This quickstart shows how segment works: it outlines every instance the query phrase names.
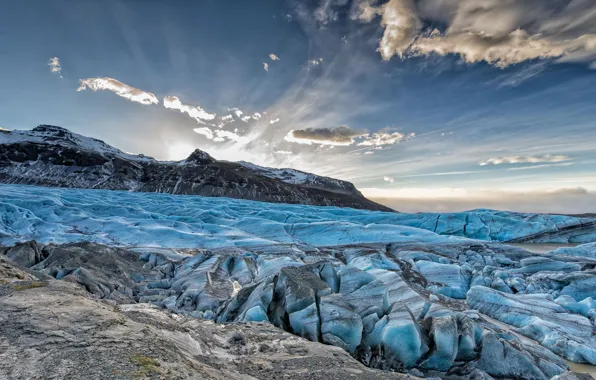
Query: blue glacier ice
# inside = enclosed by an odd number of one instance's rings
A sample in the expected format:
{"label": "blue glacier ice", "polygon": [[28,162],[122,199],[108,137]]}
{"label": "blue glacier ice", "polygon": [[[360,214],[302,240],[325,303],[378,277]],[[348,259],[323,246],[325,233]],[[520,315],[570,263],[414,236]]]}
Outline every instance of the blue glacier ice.
{"label": "blue glacier ice", "polygon": [[[344,208],[262,203],[235,199],[101,190],[62,189],[15,185],[0,185],[0,243],[7,244],[25,240],[35,240],[46,243],[62,243],[89,240],[99,243],[125,246],[188,247],[256,246],[271,244],[304,244],[316,246],[387,242],[416,241],[428,243],[448,239],[457,240],[457,236],[483,240],[505,241],[546,233],[552,233],[593,220],[569,216],[513,213],[488,210],[479,210],[449,214],[422,213],[414,214],[369,211]],[[574,234],[568,231],[566,237],[552,237],[566,241],[587,242],[596,241],[596,231],[582,230]],[[449,236],[441,239],[436,234]]]}

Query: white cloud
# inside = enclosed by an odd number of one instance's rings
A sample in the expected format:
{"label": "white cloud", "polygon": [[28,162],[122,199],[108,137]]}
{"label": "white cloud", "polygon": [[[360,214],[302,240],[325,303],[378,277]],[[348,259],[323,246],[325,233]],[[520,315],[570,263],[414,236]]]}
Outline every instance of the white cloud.
{"label": "white cloud", "polygon": [[233,112],[236,116],[236,117],[240,118],[244,113],[239,109],[234,107],[235,108],[228,108],[228,111]]}
{"label": "white cloud", "polygon": [[281,59],[275,54],[271,53],[269,56],[272,61],[277,61]]}
{"label": "white cloud", "polygon": [[252,117],[248,115],[241,117],[241,120],[244,122],[248,122]]}
{"label": "white cloud", "polygon": [[54,57],[49,59],[48,65],[50,68],[50,72],[58,74],[62,79],[61,70],[61,65],[60,61],[58,57]]}
{"label": "white cloud", "polygon": [[391,133],[384,131],[379,131],[379,132],[371,134],[365,137],[363,141],[358,144],[360,146],[377,146],[390,145],[399,143],[408,139],[414,137],[414,133],[407,135],[403,133],[399,132],[395,132]]}
{"label": "white cloud", "polygon": [[264,70],[268,72],[269,68],[269,67],[268,63],[263,63],[263,66]]}
{"label": "white cloud", "polygon": [[223,130],[218,130],[214,131],[216,136],[213,140],[217,142],[222,142],[226,140],[226,139],[232,141],[240,143],[245,143],[249,142],[249,139],[243,136],[238,135],[236,132],[229,131]]}
{"label": "white cloud", "polygon": [[276,118],[271,120],[270,121],[270,125],[272,125],[279,122],[280,120],[280,118]]}
{"label": "white cloud", "polygon": [[321,57],[313,59],[307,61],[306,65],[306,69],[309,70],[316,67],[320,65],[324,62],[324,59]]}
{"label": "white cloud", "polygon": [[480,162],[479,165],[483,166],[490,165],[512,164],[525,163],[555,163],[567,161],[571,160],[568,156],[560,155],[554,155],[532,156],[528,155],[526,156],[511,156],[491,158]]}
{"label": "white cloud", "polygon": [[[596,4],[592,1],[561,1],[557,1],[531,0],[522,1],[506,0],[391,0],[383,6],[375,6],[376,0],[361,0],[358,9],[360,20],[367,22],[373,20],[377,14],[381,15],[381,25],[385,30],[378,49],[385,60],[395,55],[403,58],[433,54],[444,56],[450,54],[459,55],[466,63],[486,62],[501,68],[535,59],[555,59],[560,62],[585,62],[596,65]],[[423,29],[422,20],[431,25],[447,25],[441,29]]]}
{"label": "white cloud", "polygon": [[80,86],[76,91],[83,91],[88,88],[94,91],[103,90],[111,91],[119,96],[134,102],[140,103],[146,105],[157,104],[160,102],[153,93],[147,92],[130,86],[112,78],[106,77],[101,78],[89,78],[80,80]]}
{"label": "white cloud", "polygon": [[262,116],[260,113],[256,112],[252,115],[252,118],[255,120],[259,120],[263,117]]}
{"label": "white cloud", "polygon": [[207,139],[212,140],[214,139],[214,135],[212,130],[210,128],[206,127],[199,127],[201,128],[197,128],[193,129],[195,133],[205,136]]}
{"label": "white cloud", "polygon": [[372,151],[367,151],[362,154],[366,155],[374,155],[374,152]]}
{"label": "white cloud", "polygon": [[166,96],[163,100],[164,107],[170,109],[176,109],[183,113],[187,114],[201,124],[205,124],[204,120],[213,120],[216,115],[207,112],[199,106],[193,106],[182,104],[178,97],[174,96]]}
{"label": "white cloud", "polygon": [[390,183],[394,183],[394,178],[386,176],[385,177],[384,175],[383,180],[386,182]]}
{"label": "white cloud", "polygon": [[237,128],[235,131],[231,131],[219,129],[214,131],[207,127],[202,127],[196,128],[194,130],[195,133],[202,135],[208,139],[217,142],[233,141],[237,143],[244,144],[250,142],[250,139],[244,136],[239,135]]}
{"label": "white cloud", "polygon": [[287,155],[291,155],[294,153],[290,151],[278,150],[273,152],[274,154]]}

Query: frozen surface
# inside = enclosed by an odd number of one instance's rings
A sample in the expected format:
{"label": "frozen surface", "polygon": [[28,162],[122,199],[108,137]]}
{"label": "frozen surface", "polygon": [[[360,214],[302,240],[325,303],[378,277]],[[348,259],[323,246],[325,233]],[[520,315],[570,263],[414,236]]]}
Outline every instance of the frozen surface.
{"label": "frozen surface", "polygon": [[588,257],[596,259],[596,243],[588,243],[573,247],[558,248],[550,252],[553,254],[560,255],[566,255]]}
{"label": "frozen surface", "polygon": [[[429,243],[461,240],[457,236],[483,240],[505,241],[581,223],[579,218],[556,215],[537,215],[510,213],[487,210],[479,210],[455,214],[407,214],[361,210],[345,208],[264,203],[226,198],[211,198],[196,196],[179,196],[164,194],[101,190],[62,189],[15,185],[0,185],[0,243],[5,244],[32,239],[47,243],[61,243],[85,240],[120,246],[189,247],[257,246],[277,244],[302,244],[314,246],[415,241]],[[583,229],[580,238],[585,239],[591,236]]]}
{"label": "frozen surface", "polygon": [[[194,247],[215,248],[230,246],[260,246],[278,244],[302,244],[317,246],[408,241],[430,242],[435,241],[461,240],[461,238],[440,236],[430,231],[385,222],[382,218],[376,223],[374,212],[332,207],[309,207],[298,205],[273,204],[231,199],[101,190],[58,189],[32,186],[0,185],[0,244],[11,244],[18,241],[35,240],[45,243],[64,243],[84,240],[113,245],[190,248]],[[370,221],[360,221],[372,217]]]}

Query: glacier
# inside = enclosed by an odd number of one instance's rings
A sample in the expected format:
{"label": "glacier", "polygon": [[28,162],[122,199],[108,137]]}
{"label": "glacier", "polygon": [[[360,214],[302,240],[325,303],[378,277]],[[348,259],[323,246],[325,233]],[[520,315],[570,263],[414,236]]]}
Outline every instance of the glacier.
{"label": "glacier", "polygon": [[100,190],[55,189],[31,186],[0,185],[0,250],[12,262],[55,279],[82,285],[92,297],[114,304],[147,303],[177,315],[226,323],[267,323],[312,341],[340,347],[369,367],[438,377],[547,379],[566,375],[569,368],[565,360],[596,365],[596,258],[591,255],[592,244],[538,254],[499,242],[548,233],[586,222],[570,216],[518,214],[479,209],[462,214],[402,214],[329,207],[275,204],[230,199]]}
{"label": "glacier", "polygon": [[557,215],[525,214],[486,210],[476,210],[463,213],[445,214],[425,213],[411,214],[351,209],[347,208],[266,203],[234,199],[104,190],[61,189],[32,186],[0,184],[0,243],[7,244],[25,240],[59,243],[85,241],[126,246],[145,246],[185,248],[282,244],[302,244],[317,246],[408,241],[414,238],[425,242],[455,240],[459,237],[490,241],[505,241],[522,240],[526,237],[538,236],[537,241],[562,231],[568,235],[552,238],[557,242],[596,242],[596,230],[580,228],[576,230],[575,226],[590,226],[594,219]]}

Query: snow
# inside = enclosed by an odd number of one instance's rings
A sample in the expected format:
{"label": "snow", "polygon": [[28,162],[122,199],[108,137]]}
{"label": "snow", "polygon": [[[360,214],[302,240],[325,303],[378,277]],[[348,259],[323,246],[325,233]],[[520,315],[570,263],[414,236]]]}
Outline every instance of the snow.
{"label": "snow", "polygon": [[284,182],[292,184],[304,184],[308,181],[310,177],[316,177],[315,175],[293,169],[287,168],[270,168],[261,166],[251,163],[243,161],[240,161],[239,164],[251,170],[258,172],[267,177],[281,180]]}
{"label": "snow", "polygon": [[127,153],[111,146],[100,140],[71,132],[61,127],[49,126],[40,126],[31,130],[14,130],[6,132],[0,131],[0,145],[5,144],[12,144],[25,142],[36,143],[42,143],[61,146],[75,146],[81,149],[89,151],[118,156],[130,160],[152,162],[157,160],[147,156]]}

